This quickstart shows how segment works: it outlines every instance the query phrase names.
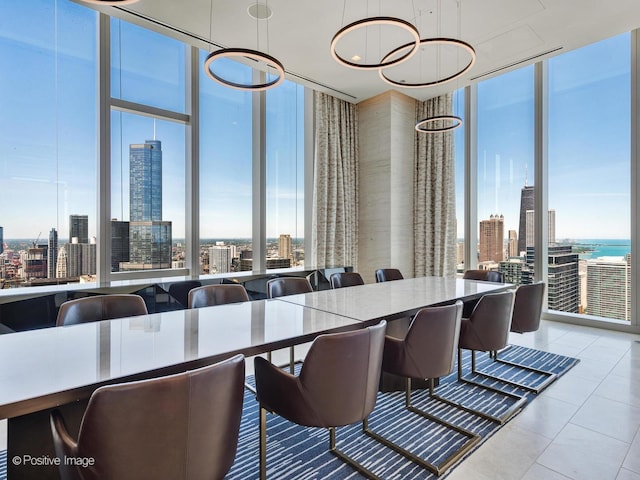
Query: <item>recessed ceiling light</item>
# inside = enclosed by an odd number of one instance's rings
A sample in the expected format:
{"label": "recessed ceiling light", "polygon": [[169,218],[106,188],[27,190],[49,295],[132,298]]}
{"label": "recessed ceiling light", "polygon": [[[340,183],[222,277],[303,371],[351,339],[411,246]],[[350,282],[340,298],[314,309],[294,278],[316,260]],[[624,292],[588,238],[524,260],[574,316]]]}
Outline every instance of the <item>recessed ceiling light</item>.
{"label": "recessed ceiling light", "polygon": [[352,61],[356,62],[361,60],[361,57],[358,55],[353,55],[351,58]]}
{"label": "recessed ceiling light", "polygon": [[272,10],[265,4],[260,3],[256,3],[249,6],[247,10],[249,16],[255,19],[262,20],[271,18],[273,14]]}

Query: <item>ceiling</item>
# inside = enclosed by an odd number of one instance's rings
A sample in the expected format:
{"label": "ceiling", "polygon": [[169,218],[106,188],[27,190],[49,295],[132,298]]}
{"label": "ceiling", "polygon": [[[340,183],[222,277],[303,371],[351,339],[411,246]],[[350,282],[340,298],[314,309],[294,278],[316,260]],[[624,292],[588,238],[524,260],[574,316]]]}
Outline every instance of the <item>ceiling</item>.
{"label": "ceiling", "polygon": [[[640,0],[460,0],[380,0],[376,2],[360,0],[262,0],[273,12],[269,19],[259,21],[249,16],[247,10],[256,0],[142,0],[126,7],[104,7],[99,9],[116,16],[148,18],[199,39],[195,44],[260,49],[279,59],[290,78],[354,103],[394,88],[421,101],[523,65],[640,27]],[[397,17],[411,22],[418,28],[421,38],[441,36],[459,38],[473,45],[477,53],[475,65],[462,77],[439,86],[415,89],[394,87],[382,81],[376,71],[355,70],[339,64],[329,53],[332,36],[341,28],[359,19],[376,16]],[[425,46],[404,64],[386,70],[388,76],[398,81],[423,82],[450,74],[469,60],[467,54],[457,48]],[[411,41],[407,34],[391,27],[371,27],[348,36],[337,46],[345,57],[360,53],[368,63],[374,63],[391,48]]]}

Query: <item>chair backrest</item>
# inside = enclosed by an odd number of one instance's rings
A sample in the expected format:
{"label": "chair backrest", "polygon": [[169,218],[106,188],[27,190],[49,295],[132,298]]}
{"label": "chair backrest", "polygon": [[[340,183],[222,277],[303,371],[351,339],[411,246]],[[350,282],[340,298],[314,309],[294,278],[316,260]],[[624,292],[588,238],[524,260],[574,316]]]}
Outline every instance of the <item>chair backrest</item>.
{"label": "chair backrest", "polygon": [[524,285],[520,285],[516,290],[513,314],[511,326],[511,331],[521,333],[537,331],[539,327],[544,298],[545,287],[545,283],[541,281],[532,284]]}
{"label": "chair backrest", "polygon": [[195,288],[190,291],[188,295],[188,308],[198,308],[202,307],[249,301],[249,297],[243,285],[237,284],[215,284]]}
{"label": "chair backrest", "polygon": [[466,270],[463,275],[463,279],[467,279],[500,283],[504,283],[504,275],[502,272],[491,270]]}
{"label": "chair backrest", "polygon": [[283,296],[312,292],[312,288],[310,282],[304,277],[277,277],[279,278],[270,279],[267,283],[267,294],[268,298],[275,298]]}
{"label": "chair backrest", "polygon": [[153,379],[101,387],[92,394],[83,418],[78,438],[77,457],[95,458],[95,465],[82,469],[82,479],[141,479],[178,478],[187,480],[223,478],[231,466],[235,457],[243,403],[245,366],[243,355],[238,355],[223,362],[184,373]]}
{"label": "chair backrest", "polygon": [[484,351],[500,350],[507,345],[514,305],[515,293],[514,289],[508,291],[483,295],[474,308],[468,320],[463,320],[461,329],[460,344],[462,348]]}
{"label": "chair backrest", "polygon": [[174,283],[169,286],[168,293],[172,297],[185,308],[188,308],[188,295],[191,290],[198,287],[202,285],[200,281],[196,280],[181,281],[183,282]]}
{"label": "chair backrest", "polygon": [[375,407],[380,376],[386,326],[387,322],[383,321],[376,325],[360,330],[335,334],[321,335],[314,340],[305,358],[299,377],[301,388],[307,393],[311,408],[307,411],[308,421],[300,424],[321,423],[318,427],[341,426],[364,420]]}
{"label": "chair backrest", "polygon": [[399,269],[387,268],[389,269],[377,269],[375,273],[376,278],[376,282],[379,283],[389,281],[400,280],[404,278]]}
{"label": "chair backrest", "polygon": [[[459,301],[452,305],[424,308],[418,311],[412,320],[403,342],[403,349],[399,359],[403,376],[417,378],[435,378],[447,375],[452,372],[455,366],[463,307],[463,303]],[[386,351],[384,361],[387,362],[387,356]]]}
{"label": "chair backrest", "polygon": [[342,272],[340,273],[335,273],[331,275],[330,280],[331,287],[332,289],[347,287],[361,285],[365,285],[361,275],[356,272]]}
{"label": "chair backrest", "polygon": [[142,297],[134,294],[112,294],[108,295],[99,295],[82,298],[65,302],[60,306],[57,317],[56,326],[63,326],[133,316],[144,315],[148,314],[146,306]]}

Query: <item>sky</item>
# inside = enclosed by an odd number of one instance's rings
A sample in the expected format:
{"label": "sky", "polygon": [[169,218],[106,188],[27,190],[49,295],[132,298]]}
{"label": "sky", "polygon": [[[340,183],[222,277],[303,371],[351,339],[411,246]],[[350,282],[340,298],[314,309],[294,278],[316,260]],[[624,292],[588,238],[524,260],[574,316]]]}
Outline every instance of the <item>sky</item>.
{"label": "sky", "polygon": [[[548,174],[549,182],[549,208],[556,210],[556,239],[630,238],[630,35],[625,34],[558,56],[549,60]],[[534,69],[533,65],[478,83],[478,220],[488,219],[491,214],[505,215],[505,237],[509,229],[518,230],[521,188],[526,184],[534,185],[533,126],[534,122],[533,83]],[[463,187],[463,159],[464,135],[456,132],[456,185]],[[463,188],[457,188],[457,209],[462,212]],[[464,237],[462,217],[458,215],[458,237]],[[458,94],[454,110],[463,104],[463,95]]]}
{"label": "sky", "polygon": [[[97,108],[95,12],[67,0],[26,0],[0,3],[0,168],[0,222],[6,238],[45,238],[52,226],[58,229],[61,238],[66,238],[70,214],[89,214],[90,235],[95,235],[97,195]],[[629,34],[625,34],[549,60],[549,207],[556,210],[556,238],[626,238],[630,237],[629,124]],[[252,225],[251,183],[252,167],[251,94],[223,87],[208,79],[201,69],[200,220],[202,238],[250,237]],[[491,213],[505,215],[505,232],[517,228],[521,187],[533,184],[533,65],[479,83],[478,142],[478,220],[487,219]],[[289,82],[267,93],[267,236],[273,237],[283,233],[303,237],[303,87]],[[185,112],[184,47],[177,41],[112,19],[112,96],[179,112]],[[173,238],[185,236],[185,125],[114,111],[112,115],[112,185],[111,218],[128,219],[128,145],[157,137],[163,143],[163,219],[173,221]],[[463,129],[456,130],[458,235],[462,237]],[[250,68],[224,60],[216,68],[235,79],[249,79]],[[462,99],[458,98],[453,111],[464,116]],[[208,52],[201,52],[201,64]]]}

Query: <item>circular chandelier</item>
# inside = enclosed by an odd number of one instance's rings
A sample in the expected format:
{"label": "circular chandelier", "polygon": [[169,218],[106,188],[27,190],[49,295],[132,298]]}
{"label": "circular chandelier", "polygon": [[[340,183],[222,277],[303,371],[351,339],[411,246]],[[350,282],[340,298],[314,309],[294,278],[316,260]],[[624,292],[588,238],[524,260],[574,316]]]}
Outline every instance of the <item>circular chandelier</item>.
{"label": "circular chandelier", "polygon": [[[430,117],[419,121],[415,126],[415,131],[423,133],[442,133],[452,131],[461,126],[463,122],[461,118],[457,116],[453,115],[440,115],[438,116]],[[450,125],[442,127],[437,127],[431,128],[430,125],[436,121],[452,122]]]}
{"label": "circular chandelier", "polygon": [[[332,57],[339,63],[351,68],[366,70],[383,69],[398,64],[407,60],[416,52],[420,44],[420,36],[416,27],[409,22],[398,18],[381,16],[362,19],[345,26],[338,31],[332,39],[330,49]],[[414,41],[404,45],[400,48],[407,48],[411,46],[405,54],[393,59],[389,59],[389,55],[385,56],[385,60],[374,64],[361,64],[347,59],[339,55],[336,50],[337,43],[348,34],[359,29],[376,25],[384,25],[396,27],[403,29],[413,35]]]}
{"label": "circular chandelier", "polygon": [[[224,48],[208,54],[204,64],[205,71],[208,77],[224,86],[242,90],[257,91],[263,91],[274,87],[282,83],[285,78],[285,73],[283,65],[275,58],[265,53],[254,50],[242,48]],[[277,73],[276,79],[259,84],[247,84],[235,82],[227,79],[215,73],[211,68],[212,64],[217,60],[223,58],[248,58],[265,64],[274,68]]]}
{"label": "circular chandelier", "polygon": [[[461,76],[471,69],[476,60],[476,53],[474,48],[469,44],[461,40],[450,38],[427,38],[420,40],[420,46],[431,45],[452,45],[465,51],[469,54],[470,58],[469,62],[459,71],[451,75],[433,81],[425,82],[408,83],[394,80],[390,78],[380,68],[379,75],[382,80],[391,85],[406,88],[420,88],[440,85],[455,79]],[[408,48],[412,46],[410,42],[393,50],[383,57],[382,62],[386,62],[390,58]]]}

